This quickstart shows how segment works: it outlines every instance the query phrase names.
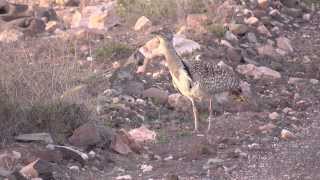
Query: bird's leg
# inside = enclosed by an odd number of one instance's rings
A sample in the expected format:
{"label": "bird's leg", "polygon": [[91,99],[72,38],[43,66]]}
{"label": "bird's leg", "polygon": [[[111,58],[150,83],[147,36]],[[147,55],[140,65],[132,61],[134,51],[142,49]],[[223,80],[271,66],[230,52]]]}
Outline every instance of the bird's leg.
{"label": "bird's leg", "polygon": [[194,119],[194,132],[198,132],[199,131],[198,126],[198,112],[196,107],[195,102],[193,98],[190,98],[192,104]]}
{"label": "bird's leg", "polygon": [[208,126],[207,131],[209,132],[211,128],[211,122],[214,117],[213,116],[212,102],[212,98],[211,97],[209,101],[209,105],[208,112],[209,110],[208,122]]}

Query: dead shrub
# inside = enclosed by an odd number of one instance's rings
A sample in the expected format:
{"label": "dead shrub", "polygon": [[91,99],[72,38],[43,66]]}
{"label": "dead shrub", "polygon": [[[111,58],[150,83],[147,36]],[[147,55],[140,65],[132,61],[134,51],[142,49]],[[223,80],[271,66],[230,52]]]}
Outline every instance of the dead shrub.
{"label": "dead shrub", "polygon": [[11,137],[20,133],[29,133],[42,131],[52,133],[54,137],[60,142],[75,128],[85,121],[89,119],[90,110],[87,109],[85,102],[80,99],[73,102],[64,102],[59,100],[64,91],[81,84],[81,79],[87,71],[79,67],[74,54],[72,54],[70,48],[75,48],[69,44],[73,42],[64,41],[57,39],[42,39],[34,39],[8,44],[0,44],[1,51],[0,70],[0,130],[0,142],[4,142]]}

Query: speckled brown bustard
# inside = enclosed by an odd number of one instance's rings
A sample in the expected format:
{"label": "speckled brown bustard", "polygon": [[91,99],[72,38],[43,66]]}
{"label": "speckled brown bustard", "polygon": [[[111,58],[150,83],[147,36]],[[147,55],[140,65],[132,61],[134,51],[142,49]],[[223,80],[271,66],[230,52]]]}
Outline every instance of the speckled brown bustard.
{"label": "speckled brown bustard", "polygon": [[175,88],[183,95],[187,97],[191,101],[193,110],[194,120],[194,131],[198,131],[198,113],[195,101],[198,100],[203,101],[201,100],[209,99],[209,108],[208,127],[208,131],[210,130],[213,117],[212,101],[214,95],[220,93],[228,91],[239,91],[239,79],[235,72],[232,70],[213,63],[200,61],[197,60],[193,61],[184,61],[177,53],[171,41],[173,36],[171,33],[157,32],[156,37],[159,42],[159,46],[155,49],[152,50],[152,54],[161,55],[165,57],[169,71],[172,77],[172,81]]}

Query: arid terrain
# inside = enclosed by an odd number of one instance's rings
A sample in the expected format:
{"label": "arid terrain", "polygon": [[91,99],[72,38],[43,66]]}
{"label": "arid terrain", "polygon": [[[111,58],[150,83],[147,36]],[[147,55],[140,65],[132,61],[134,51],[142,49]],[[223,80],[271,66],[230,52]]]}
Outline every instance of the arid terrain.
{"label": "arid terrain", "polygon": [[[320,180],[320,3],[316,0],[127,0],[66,0],[12,1],[0,0],[0,179],[87,180],[267,180]],[[138,51],[146,57],[154,47],[152,32],[166,27],[175,33],[174,46],[180,56],[185,59],[211,61],[233,69],[240,78],[243,100],[236,100],[228,94],[217,94],[213,104],[215,117],[210,132],[206,133],[208,101],[197,102],[200,112],[200,133],[193,133],[193,115],[190,101],[176,91],[171,82],[171,77],[163,57],[155,57],[143,73],[136,73],[142,63],[133,55]]]}

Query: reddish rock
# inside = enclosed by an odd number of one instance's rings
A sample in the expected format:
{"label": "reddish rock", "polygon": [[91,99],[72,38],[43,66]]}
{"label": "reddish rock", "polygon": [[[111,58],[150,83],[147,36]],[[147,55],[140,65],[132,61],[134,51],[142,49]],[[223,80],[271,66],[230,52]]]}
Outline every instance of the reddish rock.
{"label": "reddish rock", "polygon": [[269,0],[258,0],[258,6],[263,9],[267,9],[269,5]]}
{"label": "reddish rock", "polygon": [[257,48],[258,54],[261,55],[274,56],[276,53],[275,49],[272,45],[268,44],[258,47]]}
{"label": "reddish rock", "polygon": [[85,124],[76,129],[73,134],[69,139],[70,143],[75,146],[82,147],[86,148],[93,145],[97,145],[99,144],[103,145],[109,142],[110,142],[113,137],[114,133],[113,130],[104,126],[100,126],[95,124],[91,122],[89,122]]}
{"label": "reddish rock", "polygon": [[252,77],[255,79],[277,79],[281,78],[281,74],[278,72],[271,69],[267,67],[258,67],[252,64],[248,64],[246,65],[240,65],[237,67],[237,71],[241,74],[243,74],[247,76]]}
{"label": "reddish rock", "polygon": [[284,37],[280,37],[276,39],[277,45],[280,49],[285,50],[287,52],[293,52],[294,50],[291,44],[291,42],[288,38]]}
{"label": "reddish rock", "polygon": [[252,16],[253,17],[250,17],[244,20],[244,21],[246,24],[254,26],[258,24],[259,22],[259,21],[256,17]]}
{"label": "reddish rock", "polygon": [[272,37],[272,35],[268,29],[262,24],[263,25],[259,25],[257,28],[257,31],[261,34],[266,35],[268,37]]}

